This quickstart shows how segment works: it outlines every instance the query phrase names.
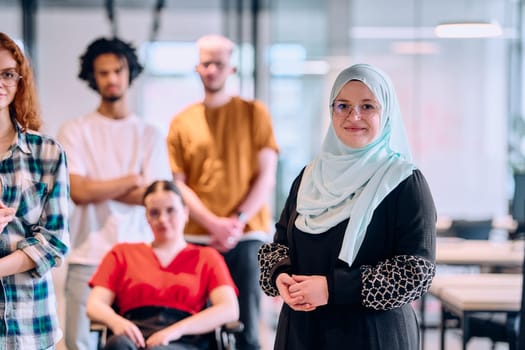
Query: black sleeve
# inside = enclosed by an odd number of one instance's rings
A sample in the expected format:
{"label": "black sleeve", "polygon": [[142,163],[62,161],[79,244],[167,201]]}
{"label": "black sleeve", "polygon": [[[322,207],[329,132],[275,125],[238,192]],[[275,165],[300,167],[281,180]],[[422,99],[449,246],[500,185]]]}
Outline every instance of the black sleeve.
{"label": "black sleeve", "polygon": [[277,296],[279,293],[276,287],[275,280],[279,274],[283,272],[288,273],[291,269],[291,260],[289,254],[289,249],[288,234],[289,225],[293,225],[294,218],[296,217],[296,207],[297,193],[302,177],[304,169],[294,181],[279,220],[275,225],[276,229],[273,242],[263,244],[258,253],[258,258],[260,269],[260,275],[259,282],[262,289],[268,296]]}
{"label": "black sleeve", "polygon": [[435,237],[436,211],[428,184],[419,170],[415,170],[412,175],[391,192],[380,205],[387,205],[389,215],[393,215],[393,219],[376,217],[375,213],[372,220],[386,220],[384,236],[388,236],[386,230],[392,230],[393,250],[388,256],[373,263],[350,267],[340,264],[328,279],[330,302],[348,304],[359,302],[366,307],[378,310],[385,310],[398,307],[417,299],[427,291],[435,273]]}

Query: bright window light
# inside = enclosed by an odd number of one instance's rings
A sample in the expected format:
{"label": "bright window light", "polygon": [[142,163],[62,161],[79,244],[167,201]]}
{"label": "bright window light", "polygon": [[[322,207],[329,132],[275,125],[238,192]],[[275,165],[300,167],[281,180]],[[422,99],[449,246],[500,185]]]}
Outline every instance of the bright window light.
{"label": "bright window light", "polygon": [[443,38],[485,38],[502,36],[503,32],[501,26],[496,22],[465,22],[459,23],[446,23],[436,26],[434,32],[436,36]]}

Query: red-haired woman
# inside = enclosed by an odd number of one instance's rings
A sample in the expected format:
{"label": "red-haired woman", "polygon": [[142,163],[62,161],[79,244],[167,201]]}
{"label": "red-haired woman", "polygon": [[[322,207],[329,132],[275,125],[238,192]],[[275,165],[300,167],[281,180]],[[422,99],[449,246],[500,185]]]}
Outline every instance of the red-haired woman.
{"label": "red-haired woman", "polygon": [[61,264],[68,248],[65,242],[68,236],[68,176],[64,151],[53,139],[38,133],[41,123],[32,72],[28,60],[14,41],[4,33],[0,32],[0,229],[0,313],[2,317],[0,324],[0,343],[7,349],[52,349],[61,337],[56,312],[56,303],[50,270]]}

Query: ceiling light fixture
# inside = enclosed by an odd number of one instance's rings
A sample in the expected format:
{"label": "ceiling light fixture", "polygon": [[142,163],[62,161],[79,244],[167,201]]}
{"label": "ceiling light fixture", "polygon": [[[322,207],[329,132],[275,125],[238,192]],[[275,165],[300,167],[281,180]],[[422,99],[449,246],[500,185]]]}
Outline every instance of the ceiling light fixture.
{"label": "ceiling light fixture", "polygon": [[500,25],[496,22],[483,22],[467,22],[445,23],[437,25],[434,30],[435,36],[442,38],[482,38],[497,37],[502,35],[503,31]]}

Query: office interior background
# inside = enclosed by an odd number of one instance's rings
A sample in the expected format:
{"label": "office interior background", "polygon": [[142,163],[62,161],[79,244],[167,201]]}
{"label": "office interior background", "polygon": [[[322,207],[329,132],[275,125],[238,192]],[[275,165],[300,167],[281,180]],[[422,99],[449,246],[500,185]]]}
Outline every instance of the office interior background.
{"label": "office interior background", "polygon": [[[88,113],[96,108],[99,97],[78,79],[79,57],[89,43],[98,37],[116,35],[138,47],[145,71],[132,87],[130,101],[136,113],[166,132],[169,122],[176,112],[202,97],[200,81],[194,69],[198,57],[194,44],[196,38],[209,33],[220,33],[230,37],[237,45],[235,59],[239,72],[228,81],[229,91],[247,98],[258,98],[269,106],[280,150],[277,187],[271,202],[277,219],[294,177],[319,151],[329,120],[328,98],[333,81],[340,70],[354,63],[369,63],[379,66],[391,76],[396,87],[415,163],[421,168],[430,185],[439,215],[447,218],[479,220],[513,216],[525,222],[525,197],[514,200],[516,178],[525,177],[525,126],[523,50],[525,5],[522,0],[168,0],[0,0],[0,29],[18,40],[32,60],[36,75],[44,122],[43,132],[53,135],[66,120]],[[484,38],[439,38],[434,30],[437,25],[452,22],[497,22],[503,30],[499,36]]]}
{"label": "office interior background", "polygon": [[[415,162],[424,172],[432,189],[439,214],[445,217],[475,219],[499,217],[507,215],[514,191],[513,169],[525,170],[525,116],[523,104],[523,27],[523,2],[516,0],[251,0],[146,0],[24,0],[18,1],[0,0],[0,30],[23,42],[35,68],[45,125],[44,132],[54,135],[64,121],[93,110],[98,102],[97,95],[77,78],[80,55],[91,41],[100,36],[116,35],[133,43],[139,50],[146,72],[133,84],[131,101],[137,114],[166,131],[170,120],[176,112],[202,96],[199,79],[194,70],[197,58],[194,42],[199,36],[209,33],[223,33],[237,43],[236,58],[239,73],[228,81],[230,90],[245,97],[262,99],[270,109],[278,141],[281,148],[277,187],[272,201],[276,217],[283,204],[292,180],[304,165],[318,152],[329,120],[328,97],[332,82],[343,67],[360,62],[375,64],[391,75],[396,87]],[[496,22],[503,28],[500,36],[487,38],[439,38],[434,31],[436,24],[456,22]]]}

